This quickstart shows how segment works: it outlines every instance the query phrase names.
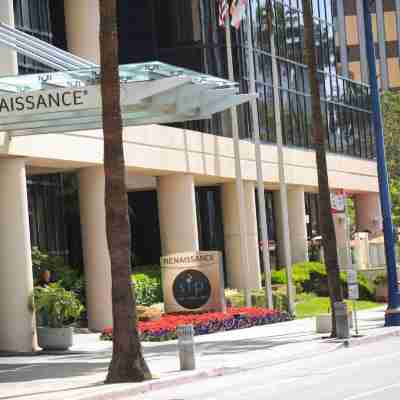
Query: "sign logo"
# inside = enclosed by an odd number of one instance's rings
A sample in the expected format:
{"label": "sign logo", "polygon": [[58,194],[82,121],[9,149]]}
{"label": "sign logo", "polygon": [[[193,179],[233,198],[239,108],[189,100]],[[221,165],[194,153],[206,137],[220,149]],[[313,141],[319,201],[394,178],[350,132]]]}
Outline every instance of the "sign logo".
{"label": "sign logo", "polygon": [[191,310],[199,308],[205,305],[209,300],[211,296],[211,286],[207,277],[201,272],[196,270],[188,269],[177,275],[173,284],[173,294],[176,301],[180,306]]}

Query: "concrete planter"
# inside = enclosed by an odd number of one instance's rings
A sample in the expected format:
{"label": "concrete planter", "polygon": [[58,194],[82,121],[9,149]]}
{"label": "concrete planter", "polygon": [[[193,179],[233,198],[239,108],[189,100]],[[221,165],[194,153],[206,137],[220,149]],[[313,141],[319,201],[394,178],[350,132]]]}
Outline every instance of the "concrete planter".
{"label": "concrete planter", "polygon": [[[319,333],[323,334],[330,333],[332,329],[332,318],[331,314],[322,314],[317,316],[316,317],[316,332]],[[353,320],[352,311],[348,311],[349,326],[351,330],[353,327]]]}
{"label": "concrete planter", "polygon": [[40,347],[44,350],[66,350],[73,345],[73,328],[71,327],[56,328],[42,327],[38,327],[37,330],[38,343]]}
{"label": "concrete planter", "polygon": [[376,301],[380,302],[384,302],[387,303],[388,301],[388,287],[387,283],[382,283],[377,285],[375,291],[375,295]]}

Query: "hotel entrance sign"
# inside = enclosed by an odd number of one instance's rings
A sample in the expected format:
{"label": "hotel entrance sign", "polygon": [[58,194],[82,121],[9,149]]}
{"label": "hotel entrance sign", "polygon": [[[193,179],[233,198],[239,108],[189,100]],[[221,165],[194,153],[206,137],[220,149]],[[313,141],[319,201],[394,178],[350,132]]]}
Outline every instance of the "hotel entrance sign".
{"label": "hotel entrance sign", "polygon": [[180,253],[166,256],[161,258],[162,277],[165,311],[168,313],[176,312],[205,311],[221,311],[225,309],[224,286],[222,267],[222,257],[220,252],[196,252],[194,253]]}

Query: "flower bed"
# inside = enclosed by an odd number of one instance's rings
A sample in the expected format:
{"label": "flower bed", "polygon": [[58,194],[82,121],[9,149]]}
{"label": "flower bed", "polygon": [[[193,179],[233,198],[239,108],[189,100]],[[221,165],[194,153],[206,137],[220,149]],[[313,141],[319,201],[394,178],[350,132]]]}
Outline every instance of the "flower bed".
{"label": "flower bed", "polygon": [[[140,335],[142,341],[163,341],[176,339],[176,329],[178,325],[193,324],[196,335],[200,335],[223,331],[246,328],[259,325],[263,325],[290,320],[290,316],[286,313],[280,311],[261,308],[250,308],[243,307],[239,308],[229,308],[226,313],[218,312],[209,313],[175,314],[164,314],[159,320],[153,321],[139,322],[138,327]],[[102,333],[101,340],[112,340],[112,328],[107,328]]]}

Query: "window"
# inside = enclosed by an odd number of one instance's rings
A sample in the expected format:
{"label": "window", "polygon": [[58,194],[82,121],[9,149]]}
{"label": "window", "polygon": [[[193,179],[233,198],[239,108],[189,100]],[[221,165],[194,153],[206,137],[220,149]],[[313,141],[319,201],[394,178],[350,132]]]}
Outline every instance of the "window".
{"label": "window", "polygon": [[[64,0],[14,0],[15,27],[26,33],[63,49],[67,48],[66,47],[65,20],[64,11]],[[18,55],[19,74],[24,74],[45,72],[52,69],[27,57],[22,55]]]}

